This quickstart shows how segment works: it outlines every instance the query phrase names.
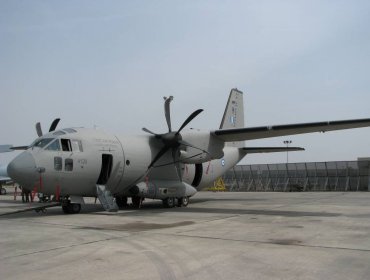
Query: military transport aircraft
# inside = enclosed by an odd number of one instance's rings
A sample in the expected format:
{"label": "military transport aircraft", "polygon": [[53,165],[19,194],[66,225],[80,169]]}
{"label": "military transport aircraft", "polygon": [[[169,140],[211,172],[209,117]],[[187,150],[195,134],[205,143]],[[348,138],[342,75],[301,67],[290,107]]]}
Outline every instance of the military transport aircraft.
{"label": "military transport aircraft", "polygon": [[56,130],[59,119],[54,120],[47,134],[43,134],[40,123],[35,124],[38,137],[30,146],[11,147],[12,150],[25,150],[9,163],[7,170],[10,177],[25,188],[56,196],[60,200],[64,213],[79,213],[83,202],[83,197],[98,197],[104,208],[111,212],[127,205],[127,198],[131,197],[133,205],[139,207],[144,198],[161,199],[165,207],[187,206],[190,198],[200,189],[210,185],[215,179],[237,164],[246,154],[253,153],[296,151],[304,149],[293,147],[245,147],[242,141],[297,134],[365,127],[370,126],[370,119],[364,119],[270,126],[244,128],[243,93],[232,88],[219,129],[208,131],[196,129],[183,129],[203,110],[199,109],[192,113],[177,130],[173,129],[170,114],[170,104],[174,97],[164,98],[164,108],[168,131],[164,133],[155,133],[146,128],[142,128],[146,134],[135,136],[126,135],[118,136],[95,129],[79,128],[68,128]]}

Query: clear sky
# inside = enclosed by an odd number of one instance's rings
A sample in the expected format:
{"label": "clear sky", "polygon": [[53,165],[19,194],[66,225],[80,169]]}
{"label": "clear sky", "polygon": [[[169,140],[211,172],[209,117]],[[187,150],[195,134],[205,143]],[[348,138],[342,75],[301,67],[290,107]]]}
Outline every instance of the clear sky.
{"label": "clear sky", "polygon": [[[0,144],[28,145],[36,138],[35,123],[41,121],[45,132],[55,117],[61,117],[60,127],[80,126],[97,127],[118,134],[131,133],[140,134],[143,126],[157,132],[166,132],[166,124],[163,111],[163,96],[173,95],[172,110],[173,127],[178,127],[192,111],[201,107],[205,110],[190,126],[205,129],[217,129],[219,125],[230,89],[236,87],[244,92],[246,126],[255,126],[370,117],[370,1],[312,0],[260,1],[178,1],[174,0],[162,1],[33,1],[1,0],[0,5]],[[306,152],[290,153],[290,162],[307,161],[354,160],[358,157],[370,157],[370,128],[354,130],[278,138],[247,142],[247,146],[282,146],[285,139],[292,140],[294,146],[306,147]],[[249,156],[242,163],[257,163],[286,162],[286,153]],[[0,163],[6,163],[15,154],[0,154]]]}

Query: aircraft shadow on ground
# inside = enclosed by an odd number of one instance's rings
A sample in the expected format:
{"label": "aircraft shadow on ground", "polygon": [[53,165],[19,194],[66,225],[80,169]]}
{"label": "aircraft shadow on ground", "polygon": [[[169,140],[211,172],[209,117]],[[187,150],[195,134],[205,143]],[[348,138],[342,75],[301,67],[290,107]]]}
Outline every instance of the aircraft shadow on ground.
{"label": "aircraft shadow on ground", "polygon": [[[216,214],[237,215],[262,215],[273,216],[296,217],[335,217],[343,215],[339,213],[316,212],[300,211],[295,211],[260,209],[241,209],[229,208],[209,207],[199,207],[197,204],[213,201],[225,201],[225,199],[195,199],[186,207],[164,208],[160,201],[146,201],[140,209],[134,208],[130,206],[115,213],[106,212],[100,204],[87,204],[83,205],[80,215],[88,215],[86,214],[113,216],[139,216],[154,215],[162,213],[174,212],[189,213]],[[17,212],[17,210],[9,213],[0,214],[0,219],[13,219],[31,217],[54,216],[69,215],[64,214],[60,206],[49,208],[44,212],[37,212],[27,207],[24,212]],[[245,202],[245,199],[226,199],[226,201],[241,201]],[[37,207],[37,202],[31,205]]]}

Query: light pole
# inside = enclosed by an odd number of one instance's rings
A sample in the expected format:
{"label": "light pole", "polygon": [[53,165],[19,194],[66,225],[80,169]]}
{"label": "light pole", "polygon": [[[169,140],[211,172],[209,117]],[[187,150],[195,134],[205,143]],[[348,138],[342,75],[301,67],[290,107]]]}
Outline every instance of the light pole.
{"label": "light pole", "polygon": [[286,140],[282,143],[286,144],[287,148],[287,165],[289,162],[288,151],[289,153],[288,149],[289,145],[293,142],[290,140]]}

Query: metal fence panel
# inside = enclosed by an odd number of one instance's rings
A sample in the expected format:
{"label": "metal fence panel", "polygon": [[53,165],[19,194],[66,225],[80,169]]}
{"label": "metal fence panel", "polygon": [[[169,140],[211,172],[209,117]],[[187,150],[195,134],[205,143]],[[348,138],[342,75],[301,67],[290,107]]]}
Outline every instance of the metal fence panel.
{"label": "metal fence panel", "polygon": [[363,161],[318,162],[302,163],[276,164],[248,165],[238,165],[226,173],[223,178],[227,187],[233,191],[367,191],[369,183],[370,159],[369,162]]}

